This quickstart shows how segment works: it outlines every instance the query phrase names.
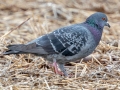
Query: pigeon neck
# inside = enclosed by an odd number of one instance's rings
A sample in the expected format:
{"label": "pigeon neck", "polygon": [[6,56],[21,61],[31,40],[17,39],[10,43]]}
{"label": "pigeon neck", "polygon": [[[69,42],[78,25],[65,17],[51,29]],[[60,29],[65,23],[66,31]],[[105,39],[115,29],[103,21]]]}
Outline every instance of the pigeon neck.
{"label": "pigeon neck", "polygon": [[98,45],[101,38],[103,29],[100,29],[99,27],[99,29],[92,26],[87,23],[85,23],[85,27],[86,25],[88,29],[92,34],[96,43],[96,45]]}
{"label": "pigeon neck", "polygon": [[86,20],[85,24],[86,23],[90,25],[90,26],[99,30],[100,30],[104,29],[93,20]]}

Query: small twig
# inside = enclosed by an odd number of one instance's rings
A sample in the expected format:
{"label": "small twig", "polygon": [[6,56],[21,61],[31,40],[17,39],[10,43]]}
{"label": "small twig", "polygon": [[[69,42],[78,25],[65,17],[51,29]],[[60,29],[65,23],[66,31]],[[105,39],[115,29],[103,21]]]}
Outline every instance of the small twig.
{"label": "small twig", "polygon": [[[15,66],[16,64],[17,66],[18,61],[16,60],[13,65],[12,65],[7,69],[9,70]],[[25,55],[21,56],[19,60],[21,60],[24,56]]]}
{"label": "small twig", "polygon": [[80,76],[84,76],[85,72],[87,68],[87,67],[86,63],[85,65],[80,75]]}
{"label": "small twig", "polygon": [[96,60],[96,62],[103,66],[99,61],[100,60],[96,59],[92,54],[92,58]]}
{"label": "small twig", "polygon": [[16,27],[11,29],[10,31],[6,33],[2,36],[0,38],[0,40],[6,39],[4,38],[12,32],[12,31],[16,30],[21,27],[24,23],[28,21],[30,18],[29,18]]}
{"label": "small twig", "polygon": [[77,63],[75,66],[75,80],[77,76]]}
{"label": "small twig", "polygon": [[48,84],[48,83],[44,77],[44,80],[47,86],[48,90],[51,90]]}
{"label": "small twig", "polygon": [[102,71],[100,72],[111,76],[116,78],[120,79],[120,77],[107,72]]}

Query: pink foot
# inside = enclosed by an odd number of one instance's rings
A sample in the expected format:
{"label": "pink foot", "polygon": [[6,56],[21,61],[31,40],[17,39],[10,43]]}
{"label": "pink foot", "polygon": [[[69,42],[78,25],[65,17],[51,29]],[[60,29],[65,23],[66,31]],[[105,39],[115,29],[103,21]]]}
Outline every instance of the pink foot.
{"label": "pink foot", "polygon": [[52,64],[54,72],[59,75],[63,75],[62,76],[64,75],[63,72],[59,71],[57,65],[57,63],[55,62],[53,62],[53,66]]}

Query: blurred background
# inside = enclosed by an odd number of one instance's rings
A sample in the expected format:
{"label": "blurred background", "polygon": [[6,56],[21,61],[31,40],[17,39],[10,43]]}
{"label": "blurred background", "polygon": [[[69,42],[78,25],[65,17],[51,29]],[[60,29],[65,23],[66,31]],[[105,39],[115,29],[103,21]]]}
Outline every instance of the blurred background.
{"label": "blurred background", "polygon": [[[88,90],[120,90],[120,65],[119,67],[120,59],[120,0],[0,0],[0,53],[4,52],[7,48],[5,47],[10,44],[14,44],[25,43],[36,38],[41,35],[48,33],[60,27],[77,23],[84,22],[88,16],[96,12],[103,12],[108,16],[108,20],[112,28],[105,27],[104,30],[101,42],[97,48],[92,55],[94,56],[87,58],[91,60],[84,62],[78,62],[74,63],[66,64],[66,67],[69,72],[73,74],[73,77],[66,79],[63,77],[54,74],[51,69],[47,65],[43,58],[32,55],[16,55],[4,56],[0,56],[0,89],[3,90],[50,90],[69,89],[74,90],[72,89],[83,90],[81,89]],[[19,25],[24,22],[25,23],[19,27]],[[30,19],[26,21],[29,17]]]}

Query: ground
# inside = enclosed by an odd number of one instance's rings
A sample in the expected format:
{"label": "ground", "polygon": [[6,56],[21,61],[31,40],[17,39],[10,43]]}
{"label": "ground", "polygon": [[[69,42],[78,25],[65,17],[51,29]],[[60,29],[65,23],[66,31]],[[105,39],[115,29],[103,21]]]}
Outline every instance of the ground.
{"label": "ground", "polygon": [[[0,55],[0,90],[62,90],[116,90],[120,90],[120,33],[120,4],[119,0],[0,0]],[[108,17],[109,22],[112,28],[105,27],[104,30],[101,41],[96,49],[87,59],[75,62],[67,63],[65,66],[69,74],[73,74],[68,79],[63,76],[56,75],[52,70],[47,61],[40,57],[29,54],[30,55],[9,55],[3,56],[2,53],[7,50],[6,46],[10,44],[15,44],[26,43],[31,40],[39,36],[50,32],[60,27],[77,23],[83,22],[89,16],[95,12],[104,12]]]}

